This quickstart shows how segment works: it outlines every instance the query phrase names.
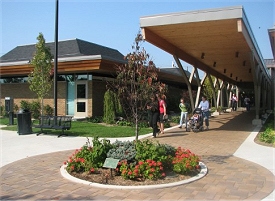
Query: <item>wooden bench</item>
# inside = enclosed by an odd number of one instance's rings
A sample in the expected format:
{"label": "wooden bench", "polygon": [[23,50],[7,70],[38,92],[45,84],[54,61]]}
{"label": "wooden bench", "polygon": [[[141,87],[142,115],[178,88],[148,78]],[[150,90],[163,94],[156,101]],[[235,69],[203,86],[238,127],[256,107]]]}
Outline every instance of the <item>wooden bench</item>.
{"label": "wooden bench", "polygon": [[71,126],[72,117],[68,116],[40,116],[39,120],[39,124],[33,124],[33,127],[36,128],[40,128],[41,130],[37,135],[37,136],[41,134],[42,133],[47,133],[42,130],[44,129],[49,129],[62,130],[62,134],[58,135],[58,137],[65,135],[67,136],[68,135],[64,133],[64,130],[70,130]]}

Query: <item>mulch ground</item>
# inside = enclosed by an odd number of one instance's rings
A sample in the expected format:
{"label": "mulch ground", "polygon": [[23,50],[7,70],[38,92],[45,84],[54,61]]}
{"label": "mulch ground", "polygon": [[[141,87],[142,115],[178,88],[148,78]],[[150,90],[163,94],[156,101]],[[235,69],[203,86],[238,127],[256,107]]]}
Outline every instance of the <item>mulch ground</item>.
{"label": "mulch ground", "polygon": [[74,172],[70,173],[71,175],[75,177],[83,180],[101,184],[117,185],[122,186],[130,186],[149,185],[166,184],[185,180],[197,175],[200,171],[201,170],[196,170],[192,172],[191,172],[187,175],[183,175],[177,174],[173,172],[166,172],[166,177],[162,179],[152,180],[147,179],[145,180],[137,179],[139,180],[133,180],[125,179],[121,176],[119,175],[115,175],[114,171],[113,170],[111,175],[111,169],[99,169],[99,172],[96,174],[91,174],[86,172],[82,173],[78,173]]}

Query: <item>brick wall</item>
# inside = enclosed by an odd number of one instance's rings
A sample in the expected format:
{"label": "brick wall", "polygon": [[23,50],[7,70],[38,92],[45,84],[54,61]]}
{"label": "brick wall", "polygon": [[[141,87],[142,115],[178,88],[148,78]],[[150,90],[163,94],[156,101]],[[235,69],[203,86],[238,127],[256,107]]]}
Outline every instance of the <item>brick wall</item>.
{"label": "brick wall", "polygon": [[[14,99],[14,106],[17,105],[20,109],[20,102],[23,100],[30,102],[35,101],[37,101],[37,95],[29,89],[29,84],[27,83],[6,83],[0,85],[1,94],[0,101],[0,105],[5,105],[5,97],[10,97]],[[57,94],[58,99],[57,103],[58,111],[57,109],[58,115],[65,115],[66,113],[66,95],[67,97],[66,90],[67,92],[66,82],[58,82],[58,96]],[[52,88],[49,92],[49,95],[44,98],[44,105],[45,105],[49,104],[53,109],[54,105],[54,101],[53,99],[54,95],[53,90],[53,86]]]}
{"label": "brick wall", "polygon": [[[88,103],[87,114],[89,117],[94,116],[103,116],[104,96],[106,89],[106,82],[98,80],[88,81]],[[5,105],[5,97],[12,97],[14,100],[14,105],[18,105],[20,108],[20,101],[23,100],[30,102],[37,99],[37,95],[33,92],[29,90],[29,83],[11,83],[7,84],[0,84],[1,96],[1,100],[0,105]],[[58,84],[58,96],[57,94],[58,99],[57,103],[58,109],[57,108],[58,115],[67,115],[66,109],[67,89],[67,83],[64,81],[59,81]],[[179,112],[178,105],[180,99],[182,95],[183,89],[173,87],[169,87],[169,91],[167,95],[168,111]],[[53,95],[53,86],[50,91],[48,96],[44,98],[44,105],[49,104],[53,108],[54,104]]]}

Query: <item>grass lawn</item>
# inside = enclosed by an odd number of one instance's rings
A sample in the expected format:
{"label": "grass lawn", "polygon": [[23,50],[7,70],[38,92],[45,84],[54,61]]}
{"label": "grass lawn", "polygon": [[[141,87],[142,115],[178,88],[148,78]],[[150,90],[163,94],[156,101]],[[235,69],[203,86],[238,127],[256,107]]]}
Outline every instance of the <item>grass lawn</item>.
{"label": "grass lawn", "polygon": [[[125,126],[111,125],[107,125],[100,123],[93,123],[85,121],[72,121],[72,125],[70,130],[65,131],[65,133],[69,136],[71,136],[94,137],[96,137],[94,136],[110,138],[125,137],[131,137],[135,136],[135,128],[133,127]],[[9,130],[16,131],[18,130],[17,125],[17,120],[18,119],[14,118],[14,125],[8,125],[9,123],[9,119],[7,118],[0,118],[0,125],[7,125],[7,126],[0,129],[5,130]],[[50,130],[44,129],[49,135],[58,135],[62,133],[62,131],[61,130],[57,130],[51,129]],[[139,135],[142,135],[147,134],[152,132],[152,128],[140,128],[139,133]],[[37,133],[41,130],[36,128],[32,128],[33,133]]]}

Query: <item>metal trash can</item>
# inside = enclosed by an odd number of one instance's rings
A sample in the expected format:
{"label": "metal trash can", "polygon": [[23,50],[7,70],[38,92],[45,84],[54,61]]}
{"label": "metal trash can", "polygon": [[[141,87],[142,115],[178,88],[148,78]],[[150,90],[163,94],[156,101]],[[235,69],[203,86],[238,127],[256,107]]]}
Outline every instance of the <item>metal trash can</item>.
{"label": "metal trash can", "polygon": [[31,112],[28,112],[30,111],[26,109],[21,109],[17,114],[17,120],[18,134],[20,135],[27,134],[31,134],[32,132],[31,114]]}

